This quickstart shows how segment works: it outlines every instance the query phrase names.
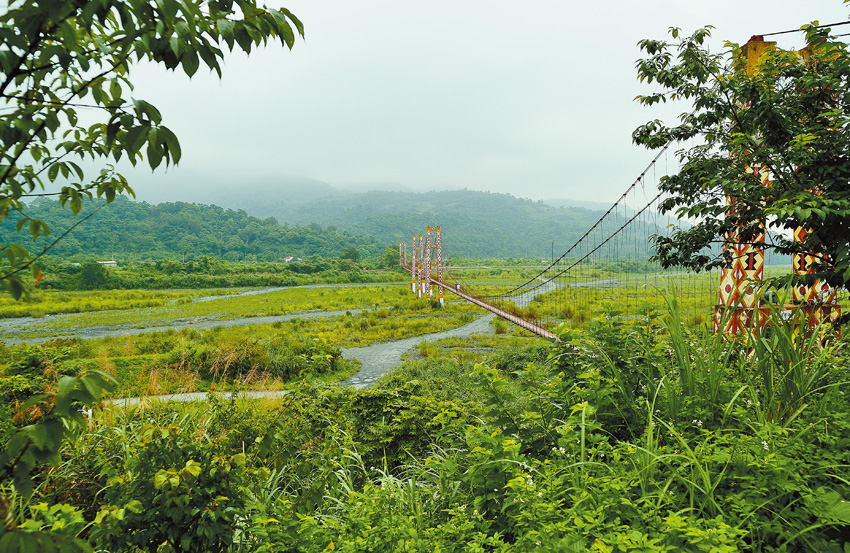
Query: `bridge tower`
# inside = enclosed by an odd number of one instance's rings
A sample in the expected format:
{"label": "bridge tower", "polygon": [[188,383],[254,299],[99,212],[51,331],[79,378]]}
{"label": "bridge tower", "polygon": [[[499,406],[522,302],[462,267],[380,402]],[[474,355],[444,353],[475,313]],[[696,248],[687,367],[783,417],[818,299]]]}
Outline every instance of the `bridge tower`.
{"label": "bridge tower", "polygon": [[423,293],[423,284],[422,284],[424,272],[423,263],[424,265],[424,239],[422,234],[418,234],[418,243],[417,254],[418,264],[416,270],[416,293],[418,298],[421,298]]}
{"label": "bridge tower", "polygon": [[[731,265],[721,268],[721,279],[719,293],[720,302],[715,309],[714,326],[715,332],[719,331],[724,313],[730,306],[735,306],[734,313],[728,317],[722,330],[724,334],[739,334],[750,327],[754,310],[761,307],[757,292],[758,284],[764,281],[764,246],[765,233],[763,223],[756,236],[749,242],[742,243],[738,239],[741,228],[734,230],[727,234],[727,245],[724,250],[731,255]],[[769,173],[756,166],[747,168],[747,172],[763,186],[769,186]],[[728,215],[734,215],[736,209],[735,198],[727,196]]]}
{"label": "bridge tower", "polygon": [[[412,235],[411,262],[410,268],[411,274],[411,291],[419,297],[433,298],[435,294],[432,279],[442,283],[444,270],[442,248],[441,228],[428,226],[425,235]],[[406,244],[402,242],[399,246],[400,265],[406,267],[407,257]],[[441,305],[444,303],[443,291],[441,286],[437,286],[437,297]]]}
{"label": "bridge tower", "polygon": [[424,272],[422,278],[422,295],[427,298],[431,298],[432,294],[431,279],[432,251],[432,227],[428,226],[426,230],[424,250],[424,264],[423,262]]}
{"label": "bridge tower", "polygon": [[418,256],[418,238],[415,233],[412,238],[411,263],[411,293],[418,294],[418,284],[417,279],[419,263]]}
{"label": "bridge tower", "polygon": [[[441,227],[436,225],[435,230],[435,245],[437,282],[443,283],[443,261],[442,250]],[[444,305],[443,286],[438,286],[438,298],[440,305]]]}
{"label": "bridge tower", "polygon": [[[751,331],[756,320],[764,326],[770,308],[761,304],[756,289],[764,279],[764,251],[765,227],[762,221],[760,230],[750,243],[741,243],[738,239],[740,228],[728,233],[724,253],[729,251],[732,261],[730,266],[722,268],[719,295],[720,303],[715,307],[714,330],[726,334],[737,334]],[[799,282],[792,291],[792,304],[782,307],[787,310],[794,309],[801,304],[808,323],[813,326],[827,319],[834,320],[841,316],[841,308],[837,301],[837,294],[828,284],[817,281],[810,286]],[[765,42],[762,36],[754,36],[742,47],[737,63],[748,75],[756,74],[762,56],[776,49],[776,42]],[[792,268],[795,275],[800,276],[814,273],[813,264],[816,258],[815,252],[793,254]],[[770,186],[770,176],[766,167],[748,166],[745,170],[764,187]],[[794,233],[794,242],[802,243],[809,229],[798,227]],[[735,198],[727,196],[727,213],[732,215],[736,212]],[[808,60],[813,47],[809,46],[796,53],[802,58]],[[734,310],[723,325],[723,314],[734,306]],[[763,316],[755,318],[757,311]]]}

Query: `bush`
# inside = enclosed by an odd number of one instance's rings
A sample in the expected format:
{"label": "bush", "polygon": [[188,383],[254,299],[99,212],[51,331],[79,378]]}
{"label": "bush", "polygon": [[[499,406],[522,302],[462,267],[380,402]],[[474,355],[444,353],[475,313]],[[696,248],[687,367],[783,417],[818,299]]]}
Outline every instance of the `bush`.
{"label": "bush", "polygon": [[172,551],[183,552],[206,551],[226,551],[233,543],[234,535],[244,524],[243,514],[246,502],[245,486],[251,473],[244,453],[229,454],[219,440],[195,439],[177,427],[152,427],[143,430],[138,454],[131,458],[124,467],[117,467],[103,493],[106,503],[98,517],[101,521],[92,533],[99,545],[115,551],[135,547],[145,550],[160,550],[164,544]]}

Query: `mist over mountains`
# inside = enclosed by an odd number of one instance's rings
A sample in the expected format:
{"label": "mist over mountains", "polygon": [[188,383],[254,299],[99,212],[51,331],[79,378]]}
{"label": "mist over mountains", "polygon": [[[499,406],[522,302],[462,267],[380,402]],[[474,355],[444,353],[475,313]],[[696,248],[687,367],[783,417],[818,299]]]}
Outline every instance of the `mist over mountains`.
{"label": "mist over mountains", "polygon": [[210,203],[226,208],[243,210],[250,215],[261,218],[274,217],[280,224],[297,225],[315,224],[370,237],[383,244],[411,243],[412,235],[423,233],[427,226],[442,226],[443,248],[447,255],[457,257],[539,257],[547,259],[554,253],[560,255],[594,224],[609,205],[597,202],[579,202],[572,206],[570,200],[534,201],[512,195],[468,190],[414,192],[392,183],[363,185],[367,190],[340,189],[321,181],[302,177],[286,177],[258,183],[209,182],[202,189],[189,185],[154,196],[139,189],[140,196],[151,202],[180,200]]}
{"label": "mist over mountains", "polygon": [[[288,255],[307,256],[336,256],[349,245],[359,248],[364,256],[374,256],[401,242],[412,243],[412,234],[423,234],[428,226],[441,226],[445,258],[537,258],[542,261],[560,256],[597,222],[609,204],[566,200],[534,201],[507,194],[465,190],[414,192],[392,183],[383,184],[384,190],[344,190],[320,181],[297,176],[271,181],[238,183],[210,178],[201,186],[190,181],[186,186],[136,186],[138,201],[122,200],[106,207],[66,238],[66,244],[55,247],[56,255],[94,255],[102,257],[118,251],[133,252],[136,258],[180,257],[187,252],[239,260],[252,255],[259,259],[274,259]],[[58,232],[74,223],[70,213],[49,202],[36,202],[30,206],[30,215],[60,222],[54,230]],[[626,246],[638,257],[647,256],[647,244],[641,239]],[[610,227],[615,228],[624,221],[612,221]]]}

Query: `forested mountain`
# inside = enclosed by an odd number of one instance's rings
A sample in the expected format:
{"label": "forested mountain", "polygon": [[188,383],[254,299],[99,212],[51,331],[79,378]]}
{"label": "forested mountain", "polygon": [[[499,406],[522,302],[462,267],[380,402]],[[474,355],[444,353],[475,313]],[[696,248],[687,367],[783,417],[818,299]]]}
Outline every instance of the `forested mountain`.
{"label": "forested mountain", "polygon": [[[97,201],[84,207],[81,217],[101,207],[92,217],[74,230],[51,250],[52,254],[67,260],[83,257],[116,258],[127,261],[170,258],[196,259],[204,255],[231,261],[247,260],[274,261],[290,256],[337,257],[353,246],[363,258],[380,255],[386,248],[402,241],[411,244],[412,233],[423,234],[427,226],[442,226],[444,257],[496,258],[557,257],[573,244],[598,220],[603,213],[578,207],[558,207],[509,195],[465,190],[421,193],[394,191],[377,191],[336,195],[287,203],[270,199],[236,211],[212,205],[178,202],[153,205],[120,197],[112,205]],[[38,199],[29,206],[28,215],[48,221],[52,227],[52,240],[80,219],[54,200]],[[14,233],[15,217],[0,223],[0,239],[22,243],[29,235]],[[640,257],[647,255],[645,239],[626,246]],[[619,227],[623,220],[621,216],[612,220],[603,230]],[[48,243],[40,238],[39,247]]]}
{"label": "forested mountain", "polygon": [[250,212],[295,224],[317,223],[321,225],[333,225],[356,234],[370,235],[382,243],[411,242],[412,233],[424,233],[426,226],[441,225],[444,251],[452,257],[550,257],[553,247],[556,256],[562,253],[580,237],[598,220],[603,212],[574,207],[558,207],[510,195],[466,190],[421,193],[390,191],[374,191],[343,196],[333,196],[297,203],[267,201],[261,204],[246,207]]}
{"label": "forested mountain", "polygon": [[[67,208],[62,208],[56,200],[36,199],[26,212],[32,217],[44,219],[51,225],[52,233],[46,242],[42,237],[31,250],[36,251],[60,235],[82,217],[101,207],[92,217],[80,225],[51,249],[50,254],[69,260],[83,257],[105,259],[114,257],[123,261],[170,258],[196,259],[204,255],[234,261],[242,260],[279,261],[288,256],[303,257],[311,256],[336,257],[352,246],[363,256],[377,256],[388,246],[372,238],[314,224],[290,226],[280,224],[273,218],[258,219],[241,210],[236,211],[215,206],[179,202],[154,205],[119,197],[110,205],[98,200],[85,207],[78,218]],[[30,245],[29,234],[14,232],[16,220],[14,215],[0,224],[0,241]]]}

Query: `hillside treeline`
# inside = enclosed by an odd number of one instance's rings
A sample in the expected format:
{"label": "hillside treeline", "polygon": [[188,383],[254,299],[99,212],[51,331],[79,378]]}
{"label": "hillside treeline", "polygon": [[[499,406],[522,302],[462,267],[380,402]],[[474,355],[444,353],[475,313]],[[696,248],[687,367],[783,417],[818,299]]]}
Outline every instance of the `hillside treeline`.
{"label": "hillside treeline", "polygon": [[0,224],[0,239],[3,243],[16,242],[26,246],[32,251],[38,251],[63,233],[82,218],[96,211],[90,218],[78,226],[51,248],[50,255],[72,261],[114,258],[123,262],[164,259],[199,259],[206,256],[232,261],[280,261],[287,257],[339,257],[352,248],[356,249],[359,257],[375,257],[384,252],[386,245],[368,236],[358,235],[332,227],[324,228],[316,224],[287,226],[270,217],[265,219],[249,216],[245,211],[225,209],[217,206],[178,202],[153,205],[120,197],[107,206],[104,201],[93,201],[77,216],[54,200],[41,198],[34,201],[27,210],[28,216],[48,221],[52,232],[48,238],[40,237],[32,248],[28,233],[15,233],[16,216],[11,216]]}
{"label": "hillside treeline", "polygon": [[[316,223],[320,225],[332,225],[358,235],[368,235],[383,243],[393,244],[403,241],[410,244],[413,233],[424,233],[427,226],[442,226],[444,253],[450,257],[545,258],[563,253],[600,219],[604,212],[575,207],[556,207],[545,203],[503,194],[466,190],[421,192],[373,191],[365,193],[329,196],[304,202],[268,202],[245,205],[250,212],[263,216],[269,215],[293,224]],[[646,238],[635,244],[635,238],[615,240],[621,251],[630,251],[634,256],[645,258],[648,254]],[[619,216],[612,218],[606,229],[617,229],[626,221],[622,207]],[[664,223],[653,229],[650,223],[641,228],[643,234],[664,233]]]}

